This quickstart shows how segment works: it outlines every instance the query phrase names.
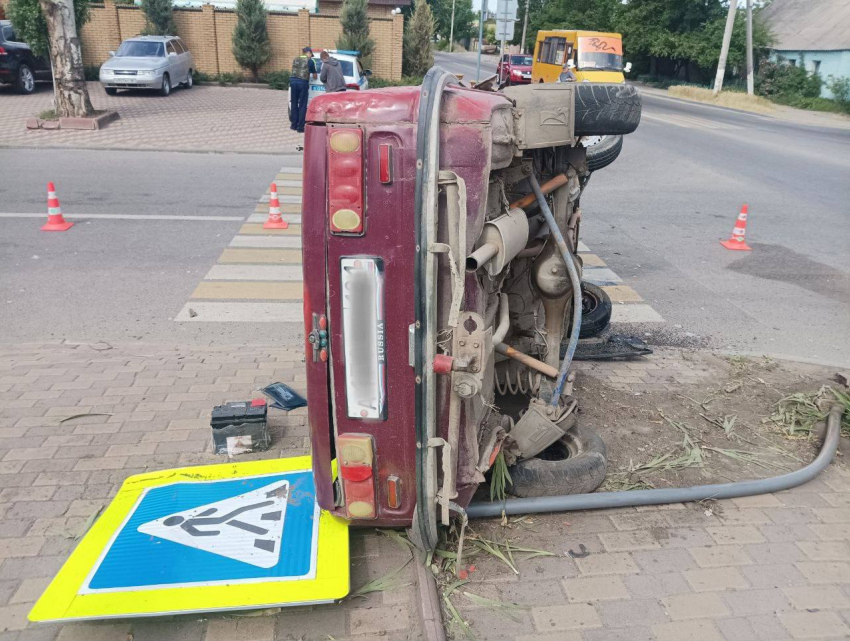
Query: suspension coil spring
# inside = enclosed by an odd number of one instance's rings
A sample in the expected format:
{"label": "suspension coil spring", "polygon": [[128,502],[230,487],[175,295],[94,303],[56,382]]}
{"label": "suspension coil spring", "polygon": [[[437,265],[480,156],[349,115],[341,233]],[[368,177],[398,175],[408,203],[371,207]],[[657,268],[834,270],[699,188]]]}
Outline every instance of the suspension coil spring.
{"label": "suspension coil spring", "polygon": [[511,367],[509,363],[507,367],[497,367],[494,375],[495,383],[498,393],[501,395],[509,394],[514,395],[519,393],[536,395],[539,390],[541,378],[540,374],[533,372],[530,369]]}

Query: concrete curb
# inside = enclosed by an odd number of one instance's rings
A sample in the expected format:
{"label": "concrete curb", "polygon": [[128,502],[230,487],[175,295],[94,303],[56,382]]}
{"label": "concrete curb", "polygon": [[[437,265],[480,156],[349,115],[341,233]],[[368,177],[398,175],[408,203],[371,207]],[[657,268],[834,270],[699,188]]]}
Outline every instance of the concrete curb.
{"label": "concrete curb", "polygon": [[416,577],[419,594],[419,606],[425,638],[429,641],[446,641],[446,635],[441,613],[440,600],[434,576],[417,558],[413,558],[416,566]]}

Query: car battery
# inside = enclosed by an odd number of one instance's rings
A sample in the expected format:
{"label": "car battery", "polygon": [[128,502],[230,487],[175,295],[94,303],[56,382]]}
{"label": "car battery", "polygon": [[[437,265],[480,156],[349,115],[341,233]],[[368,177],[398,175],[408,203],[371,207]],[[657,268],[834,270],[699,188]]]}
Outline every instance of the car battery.
{"label": "car battery", "polygon": [[258,451],[268,450],[270,443],[270,437],[267,421],[267,407],[265,399],[254,399],[250,401],[232,401],[213,408],[211,419],[212,438],[215,454],[226,454],[230,456]]}

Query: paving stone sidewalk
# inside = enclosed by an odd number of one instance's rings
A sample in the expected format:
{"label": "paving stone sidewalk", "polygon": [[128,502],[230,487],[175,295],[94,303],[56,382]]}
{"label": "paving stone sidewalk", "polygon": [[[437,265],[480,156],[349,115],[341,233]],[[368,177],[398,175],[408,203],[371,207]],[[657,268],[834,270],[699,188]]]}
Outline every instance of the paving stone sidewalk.
{"label": "paving stone sidewalk", "polygon": [[[209,452],[208,418],[211,407],[225,400],[251,397],[257,388],[275,379],[305,390],[301,351],[259,347],[200,347],[52,343],[0,347],[0,641],[62,640],[255,641],[286,639],[420,639],[422,635],[412,562],[402,571],[403,587],[334,605],[292,609],[256,617],[192,616],[59,625],[29,625],[25,614],[75,546],[74,537],[91,514],[107,503],[125,477],[145,471],[222,461]],[[716,503],[708,514],[703,505],[681,505],[536,516],[512,527],[510,536],[518,545],[554,551],[558,556],[519,561],[519,576],[497,561],[477,556],[470,582],[451,598],[479,639],[534,641],[780,641],[786,639],[849,639],[850,635],[850,475],[845,462],[836,462],[817,480],[788,492]],[[641,363],[579,363],[579,382],[648,390],[682,381],[709,384],[703,360],[680,358],[678,350],[661,350]],[[409,553],[375,531],[352,532],[352,587],[356,588],[405,564]],[[256,457],[300,456],[308,451],[306,414],[301,410],[272,418],[273,449]],[[520,606],[499,611],[472,603],[462,591]],[[474,530],[503,534],[499,520],[473,523]],[[591,554],[574,560],[567,553],[582,543]],[[59,423],[60,419],[86,412],[109,413]],[[449,634],[463,638],[455,626],[448,625]]]}
{"label": "paving stone sidewalk", "polygon": [[[391,592],[374,593],[336,605],[292,608],[255,617],[201,615],[60,625],[27,623],[27,612],[77,544],[74,538],[91,515],[107,504],[127,476],[157,469],[225,462],[223,458],[210,453],[209,418],[211,407],[224,401],[261,396],[254,390],[276,380],[305,392],[301,351],[250,347],[188,348],[146,345],[52,344],[0,346],[0,641],[58,640],[63,641],[249,641],[388,638],[415,639],[422,638],[413,563],[400,573],[402,587]],[[411,555],[391,540],[371,530],[351,531],[351,584],[354,589],[405,564]],[[305,409],[288,413],[270,410],[273,448],[265,453],[240,456],[239,460],[299,456],[309,452]],[[109,415],[83,417],[60,423],[63,418],[83,413],[105,413]]]}
{"label": "paving stone sidewalk", "polygon": [[289,129],[287,110],[287,92],[256,88],[205,86],[196,86],[189,90],[177,88],[169,97],[163,97],[154,92],[121,92],[115,96],[108,96],[98,82],[89,82],[88,87],[94,108],[117,110],[122,117],[101,131],[60,131],[26,130],[25,119],[52,108],[52,93],[48,85],[40,85],[34,94],[27,96],[15,94],[10,89],[0,88],[0,147],[55,147],[78,148],[293,154],[304,137]]}

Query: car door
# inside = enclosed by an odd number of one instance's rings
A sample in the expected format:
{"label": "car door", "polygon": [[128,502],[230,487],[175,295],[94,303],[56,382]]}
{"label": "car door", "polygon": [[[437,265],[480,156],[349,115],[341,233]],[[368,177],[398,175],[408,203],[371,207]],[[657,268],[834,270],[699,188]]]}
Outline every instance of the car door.
{"label": "car door", "polygon": [[182,71],[180,57],[176,49],[173,41],[168,41],[166,44],[166,54],[168,62],[169,74],[172,87],[176,86],[184,80],[185,73]]}
{"label": "car door", "polygon": [[175,47],[178,53],[178,57],[181,61],[182,77],[188,81],[188,75],[193,67],[191,55],[182,40],[178,38],[174,41]]}
{"label": "car door", "polygon": [[19,40],[12,25],[5,25],[2,27],[3,33],[3,38],[6,42],[10,50],[14,50],[14,54],[19,58],[20,62],[30,67],[36,79],[42,80],[48,80],[52,78],[50,66],[45,58],[36,56],[33,54],[29,45]]}

